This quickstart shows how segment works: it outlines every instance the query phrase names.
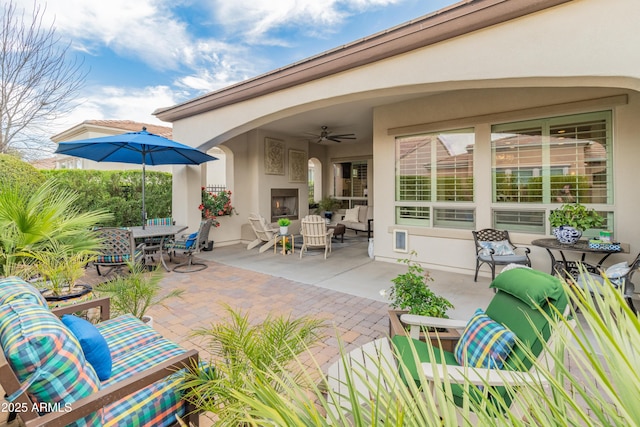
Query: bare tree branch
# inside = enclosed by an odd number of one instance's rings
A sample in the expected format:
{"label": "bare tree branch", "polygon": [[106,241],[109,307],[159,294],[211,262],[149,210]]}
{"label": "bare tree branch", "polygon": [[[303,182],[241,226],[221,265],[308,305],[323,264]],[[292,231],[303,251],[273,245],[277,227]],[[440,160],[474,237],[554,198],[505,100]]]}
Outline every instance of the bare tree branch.
{"label": "bare tree branch", "polygon": [[30,152],[43,149],[47,137],[52,132],[46,128],[53,120],[70,112],[76,105],[74,101],[79,91],[83,87],[87,73],[82,70],[84,62],[76,59],[68,60],[70,44],[63,44],[60,37],[55,34],[55,22],[49,27],[43,26],[43,16],[45,11],[35,1],[30,16],[24,10],[20,15],[11,0],[4,4],[0,25],[0,153],[19,151],[27,157],[31,157]]}

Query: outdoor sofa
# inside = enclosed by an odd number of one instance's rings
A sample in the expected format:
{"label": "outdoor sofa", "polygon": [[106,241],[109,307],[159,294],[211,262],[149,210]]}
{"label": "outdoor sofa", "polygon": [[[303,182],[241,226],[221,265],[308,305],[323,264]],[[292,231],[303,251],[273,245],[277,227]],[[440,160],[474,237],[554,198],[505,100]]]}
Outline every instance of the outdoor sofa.
{"label": "outdoor sofa", "polygon": [[[108,426],[133,425],[147,425],[160,426],[177,425],[176,414],[192,425],[198,425],[198,414],[183,399],[178,387],[182,379],[180,370],[198,363],[198,353],[194,350],[188,351],[167,339],[135,317],[126,314],[110,320],[109,298],[101,298],[51,311],[38,290],[17,277],[0,279],[0,360],[0,382],[7,396],[5,407],[11,418],[18,416],[26,426],[37,425]],[[101,321],[94,326],[80,318],[68,315],[91,307],[99,307]],[[105,350],[94,333],[96,329],[104,340],[111,363],[105,362]]]}
{"label": "outdoor sofa", "polygon": [[356,233],[359,231],[367,232],[367,237],[370,238],[372,233],[373,211],[373,206],[356,206],[351,209],[347,209],[344,216],[338,223],[344,225],[348,229],[353,229]]}

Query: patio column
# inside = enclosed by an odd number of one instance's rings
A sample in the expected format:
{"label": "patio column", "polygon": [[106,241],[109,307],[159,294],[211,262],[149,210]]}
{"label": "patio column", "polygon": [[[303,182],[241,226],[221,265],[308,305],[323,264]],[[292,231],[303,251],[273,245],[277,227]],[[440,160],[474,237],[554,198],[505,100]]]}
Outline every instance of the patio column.
{"label": "patio column", "polygon": [[172,216],[178,225],[187,225],[192,232],[197,230],[199,226],[201,218],[201,213],[198,208],[201,203],[201,166],[173,165],[172,196]]}

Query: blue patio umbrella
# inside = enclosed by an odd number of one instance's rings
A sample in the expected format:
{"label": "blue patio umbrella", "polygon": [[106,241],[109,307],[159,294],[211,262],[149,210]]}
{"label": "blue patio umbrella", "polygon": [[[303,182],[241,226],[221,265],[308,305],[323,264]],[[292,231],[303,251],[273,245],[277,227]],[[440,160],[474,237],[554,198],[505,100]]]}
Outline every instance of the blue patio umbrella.
{"label": "blue patio umbrella", "polygon": [[192,165],[198,165],[202,163],[218,159],[190,146],[147,132],[144,127],[141,132],[131,132],[118,135],[63,142],[59,142],[56,153],[88,159],[100,162],[115,162],[137,164],[142,164],[142,226],[145,227],[145,165],[167,165],[171,164]]}

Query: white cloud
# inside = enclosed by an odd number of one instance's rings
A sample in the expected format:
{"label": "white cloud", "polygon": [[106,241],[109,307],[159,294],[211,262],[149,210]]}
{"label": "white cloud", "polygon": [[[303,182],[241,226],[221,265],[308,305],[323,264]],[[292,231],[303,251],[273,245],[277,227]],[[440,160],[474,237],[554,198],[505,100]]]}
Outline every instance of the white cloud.
{"label": "white cloud", "polygon": [[[157,69],[178,69],[181,64],[188,63],[193,59],[188,47],[193,43],[186,23],[177,19],[172,15],[171,10],[160,1],[148,0],[112,0],[100,2],[81,0],[49,0],[46,4],[46,13],[45,18],[51,22],[55,19],[56,33],[72,40],[77,50],[91,53],[104,46],[124,57],[138,59]],[[28,11],[32,9],[32,0],[14,0]]]}
{"label": "white cloud", "polygon": [[267,1],[244,0],[215,0],[212,12],[215,19],[232,32],[243,35],[249,43],[272,44],[284,44],[288,43],[268,33],[285,28],[294,28],[308,35],[318,36],[336,31],[346,20],[352,14],[356,12],[360,13],[368,9],[398,3],[403,0],[273,0]]}
{"label": "white cloud", "polygon": [[50,135],[59,133],[86,120],[130,120],[167,126],[172,125],[156,118],[152,113],[158,108],[177,104],[176,94],[167,86],[154,86],[156,87],[132,88],[104,87],[88,87],[83,94],[83,98],[79,100],[80,104],[68,115],[51,124],[49,131]]}

